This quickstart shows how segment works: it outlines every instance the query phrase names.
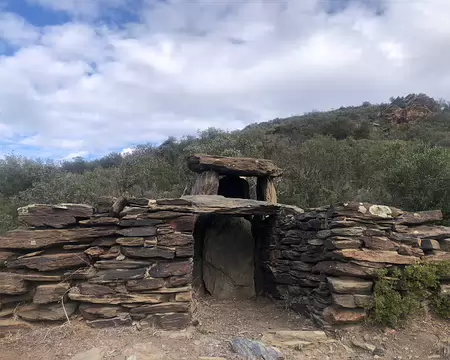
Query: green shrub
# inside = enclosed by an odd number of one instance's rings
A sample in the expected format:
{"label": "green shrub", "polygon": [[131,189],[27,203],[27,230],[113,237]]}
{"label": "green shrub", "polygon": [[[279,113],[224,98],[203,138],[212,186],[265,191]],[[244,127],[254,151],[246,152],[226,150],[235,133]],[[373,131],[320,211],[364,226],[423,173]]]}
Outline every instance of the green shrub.
{"label": "green shrub", "polygon": [[401,270],[397,268],[391,270],[383,269],[378,272],[378,277],[375,283],[374,292],[374,301],[372,307],[372,318],[375,323],[396,328],[401,325],[412,315],[424,310],[424,305],[429,304],[436,314],[441,317],[450,318],[450,297],[440,293],[440,279],[450,275],[450,262],[442,262],[440,263],[424,264],[411,265]]}

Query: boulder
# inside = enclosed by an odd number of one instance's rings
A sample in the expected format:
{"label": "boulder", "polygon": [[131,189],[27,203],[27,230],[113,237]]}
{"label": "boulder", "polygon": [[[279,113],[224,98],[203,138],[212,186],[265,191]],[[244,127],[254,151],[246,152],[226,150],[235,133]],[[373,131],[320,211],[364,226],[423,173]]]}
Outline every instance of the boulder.
{"label": "boulder", "polygon": [[79,303],[73,302],[67,302],[67,303],[40,305],[30,305],[18,308],[17,312],[18,316],[25,320],[36,321],[42,320],[49,321],[62,321],[67,319],[66,314],[69,318],[76,310]]}
{"label": "boulder", "polygon": [[44,304],[53,302],[57,302],[61,301],[65,296],[66,298],[67,293],[70,288],[70,283],[56,283],[58,284],[41,285],[37,286],[35,294],[33,298],[33,303],[38,304]]}
{"label": "boulder", "polygon": [[254,279],[254,241],[251,230],[251,223],[247,220],[243,218],[222,216],[216,216],[212,222],[212,225],[205,230],[203,249],[203,278],[206,290],[215,297],[221,299],[230,299],[234,298],[245,299],[252,298],[255,294]]}
{"label": "boulder", "polygon": [[440,245],[439,241],[432,239],[423,239],[420,244],[422,249],[425,250],[440,250]]}
{"label": "boulder", "polygon": [[263,359],[268,360],[281,360],[286,359],[281,351],[274,347],[268,346],[261,342],[244,338],[236,338],[231,341],[231,345],[234,352],[246,359],[253,360]]}
{"label": "boulder", "polygon": [[329,285],[330,291],[341,294],[371,294],[372,290],[373,283],[374,282],[355,278],[347,278],[341,277],[343,278],[333,277],[326,277]]}

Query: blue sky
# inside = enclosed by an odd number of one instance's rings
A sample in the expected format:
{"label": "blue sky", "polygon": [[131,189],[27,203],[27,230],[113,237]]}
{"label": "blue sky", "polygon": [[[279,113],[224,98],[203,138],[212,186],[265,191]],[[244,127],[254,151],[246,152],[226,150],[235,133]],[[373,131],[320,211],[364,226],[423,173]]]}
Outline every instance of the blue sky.
{"label": "blue sky", "polygon": [[381,102],[392,96],[423,91],[434,97],[450,99],[450,69],[447,64],[450,53],[450,23],[447,18],[450,13],[450,2],[443,0],[115,0],[0,0],[0,152],[0,156],[13,152],[24,156],[62,159],[80,156],[95,158],[113,151],[122,151],[141,143],[160,143],[169,136],[191,135],[212,126],[227,129],[238,129],[252,123],[318,109],[324,110],[345,105],[357,105],[364,101]]}

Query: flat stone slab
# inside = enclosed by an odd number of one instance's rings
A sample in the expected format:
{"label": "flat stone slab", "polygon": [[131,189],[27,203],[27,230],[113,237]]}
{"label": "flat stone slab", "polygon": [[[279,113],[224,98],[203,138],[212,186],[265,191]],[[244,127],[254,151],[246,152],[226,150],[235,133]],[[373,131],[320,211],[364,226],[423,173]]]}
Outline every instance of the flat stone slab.
{"label": "flat stone slab", "polygon": [[343,294],[370,294],[372,290],[373,283],[370,281],[354,278],[345,278],[331,277],[327,277],[328,284],[331,291],[336,293]]}
{"label": "flat stone slab", "polygon": [[276,177],[282,175],[282,170],[275,165],[271,160],[240,157],[234,157],[212,156],[200,154],[192,155],[187,158],[187,163],[190,170],[199,173],[206,171],[214,171],[222,175],[253,176],[264,176]]}

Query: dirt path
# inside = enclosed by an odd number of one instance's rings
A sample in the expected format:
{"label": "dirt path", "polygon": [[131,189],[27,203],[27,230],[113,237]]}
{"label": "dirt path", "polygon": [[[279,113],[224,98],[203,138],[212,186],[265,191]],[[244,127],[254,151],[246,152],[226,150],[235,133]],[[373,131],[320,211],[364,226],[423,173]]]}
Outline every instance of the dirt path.
{"label": "dirt path", "polygon": [[[176,359],[197,360],[200,356],[221,357],[228,359],[242,359],[231,351],[229,341],[238,336],[254,339],[260,339],[263,333],[269,330],[317,330],[313,323],[301,316],[275,305],[269,299],[260,299],[249,301],[222,301],[203,299],[196,302],[196,318],[199,322],[198,326],[182,332],[159,332],[154,329],[121,328],[115,329],[91,329],[80,320],[73,320],[70,324],[39,326],[31,331],[0,339],[0,360],[63,360],[70,359],[77,353],[96,347],[105,348],[105,359],[123,360],[135,354],[137,360],[167,360]],[[437,353],[440,342],[450,335],[450,323],[436,320],[424,316],[420,321],[416,321],[405,329],[398,331],[385,330],[367,326],[335,331],[328,335],[336,341],[300,350],[282,349],[288,359],[345,359],[360,360],[377,358],[390,359],[427,359]],[[354,347],[352,339],[372,344],[384,350],[376,355]]]}

